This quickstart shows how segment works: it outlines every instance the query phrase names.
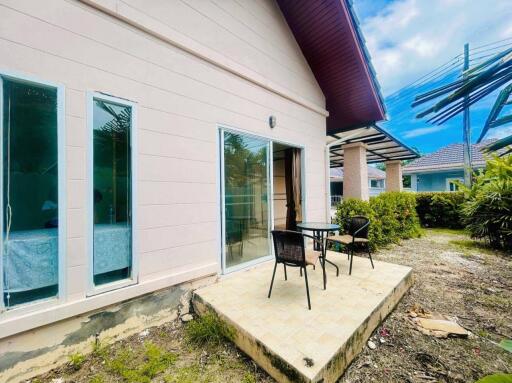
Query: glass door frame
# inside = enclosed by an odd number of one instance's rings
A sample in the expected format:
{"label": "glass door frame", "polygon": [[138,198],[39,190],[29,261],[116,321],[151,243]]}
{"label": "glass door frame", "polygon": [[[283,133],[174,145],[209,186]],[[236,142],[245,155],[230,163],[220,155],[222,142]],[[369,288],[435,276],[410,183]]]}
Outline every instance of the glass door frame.
{"label": "glass door frame", "polygon": [[[218,159],[219,179],[219,183],[218,187],[220,202],[220,256],[221,274],[225,275],[230,273],[249,268],[258,264],[274,259],[274,250],[271,236],[271,232],[274,228],[274,213],[273,200],[274,190],[273,167],[273,143],[279,143],[300,149],[301,153],[301,184],[302,206],[302,214],[303,220],[306,220],[306,194],[305,181],[306,177],[305,170],[305,148],[304,146],[243,131],[224,125],[218,124],[218,141],[219,155]],[[268,184],[267,190],[268,194],[268,206],[269,211],[268,218],[269,255],[265,256],[243,263],[230,267],[226,266],[226,257],[225,230],[226,226],[225,217],[225,196],[224,141],[224,135],[226,132],[261,140],[267,142],[267,160],[268,166],[267,170]]]}

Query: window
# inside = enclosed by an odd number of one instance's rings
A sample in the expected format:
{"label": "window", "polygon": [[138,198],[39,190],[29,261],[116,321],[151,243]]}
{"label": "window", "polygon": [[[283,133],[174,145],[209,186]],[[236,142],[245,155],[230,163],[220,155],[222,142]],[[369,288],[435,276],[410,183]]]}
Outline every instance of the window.
{"label": "window", "polygon": [[370,187],[373,188],[383,188],[383,180],[371,179],[370,182]]}
{"label": "window", "polygon": [[412,179],[411,175],[403,175],[402,179],[403,187],[403,188],[410,189],[412,186]]}
{"label": "window", "polygon": [[59,177],[62,165],[59,161],[58,114],[58,88],[1,76],[1,85],[2,169],[2,239],[3,243],[0,264],[2,269],[0,275],[3,307],[10,308],[17,305],[57,296],[59,287],[59,255],[61,251],[59,228],[63,226],[58,217],[64,212],[59,203]]}
{"label": "window", "polygon": [[104,286],[118,281],[133,279],[134,274],[133,270],[132,209],[133,194],[132,179],[132,149],[133,105],[107,96],[97,95],[92,98],[92,139],[93,143],[92,168],[92,251],[92,281],[94,286]]}
{"label": "window", "polygon": [[463,183],[463,179],[459,178],[447,178],[446,181],[446,187],[447,191],[453,192],[454,191],[458,191],[459,189],[459,183]]}

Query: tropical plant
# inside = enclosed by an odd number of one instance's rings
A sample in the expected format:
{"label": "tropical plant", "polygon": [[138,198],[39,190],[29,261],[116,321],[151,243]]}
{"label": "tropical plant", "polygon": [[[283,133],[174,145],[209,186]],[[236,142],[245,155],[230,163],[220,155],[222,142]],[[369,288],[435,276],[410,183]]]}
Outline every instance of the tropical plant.
{"label": "tropical plant", "polygon": [[485,171],[475,174],[474,182],[471,188],[461,187],[466,196],[466,201],[462,206],[463,220],[472,238],[486,239],[492,247],[508,250],[512,250],[512,155],[503,157],[495,156],[488,160]]}

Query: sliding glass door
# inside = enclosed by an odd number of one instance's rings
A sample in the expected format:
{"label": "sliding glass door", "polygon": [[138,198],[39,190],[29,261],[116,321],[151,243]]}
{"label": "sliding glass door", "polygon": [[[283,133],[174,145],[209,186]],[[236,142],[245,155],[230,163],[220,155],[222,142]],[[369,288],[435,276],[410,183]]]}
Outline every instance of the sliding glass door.
{"label": "sliding glass door", "polygon": [[270,245],[270,163],[269,159],[270,147],[270,141],[227,131],[221,131],[222,170],[223,178],[222,182],[223,214],[223,262],[225,271],[241,265],[254,262],[271,254]]}

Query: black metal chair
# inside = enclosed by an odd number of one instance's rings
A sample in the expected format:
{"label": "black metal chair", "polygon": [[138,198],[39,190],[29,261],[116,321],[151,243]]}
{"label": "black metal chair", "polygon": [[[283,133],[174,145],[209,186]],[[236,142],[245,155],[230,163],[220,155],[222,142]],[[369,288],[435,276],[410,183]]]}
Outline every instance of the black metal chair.
{"label": "black metal chair", "polygon": [[350,260],[349,275],[351,275],[354,250],[357,245],[366,247],[368,253],[372,268],[374,268],[373,260],[372,260],[368,237],[370,221],[367,217],[361,216],[354,216],[350,218],[348,229],[348,234],[336,235],[327,237],[327,244],[329,241],[341,244],[347,248],[347,254]]}
{"label": "black metal chair", "polygon": [[[285,280],[287,280],[286,266],[295,267],[299,267],[302,275],[302,269],[304,273],[309,311],[311,307],[307,272],[306,267],[310,265],[314,266],[320,257],[320,260],[323,252],[306,249],[304,241],[306,237],[318,242],[313,236],[294,231],[282,230],[273,230],[272,232],[275,254],[275,263],[268,296],[270,298],[278,264],[283,264],[284,270]],[[325,279],[325,266],[322,264],[323,269]]]}

